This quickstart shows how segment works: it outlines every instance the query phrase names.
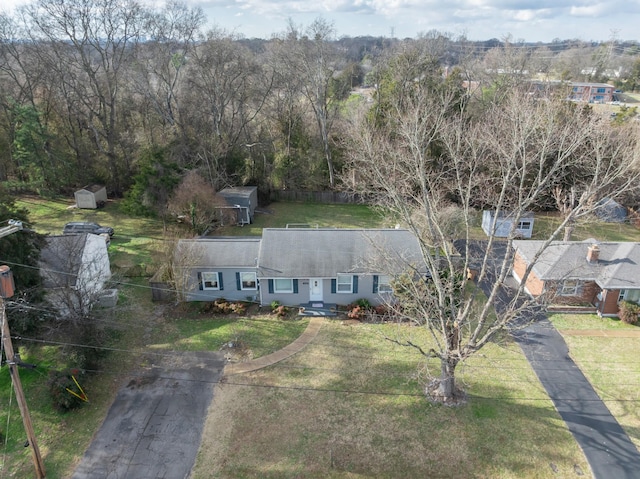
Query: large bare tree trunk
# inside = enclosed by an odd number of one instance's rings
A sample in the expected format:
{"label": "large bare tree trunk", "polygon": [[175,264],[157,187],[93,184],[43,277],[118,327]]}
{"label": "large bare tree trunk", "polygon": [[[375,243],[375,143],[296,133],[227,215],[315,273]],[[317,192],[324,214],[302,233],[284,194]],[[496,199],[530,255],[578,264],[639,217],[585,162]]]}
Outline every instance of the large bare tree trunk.
{"label": "large bare tree trunk", "polygon": [[451,358],[441,359],[441,374],[437,391],[438,399],[446,403],[457,399],[457,391],[455,379],[455,372],[458,361]]}

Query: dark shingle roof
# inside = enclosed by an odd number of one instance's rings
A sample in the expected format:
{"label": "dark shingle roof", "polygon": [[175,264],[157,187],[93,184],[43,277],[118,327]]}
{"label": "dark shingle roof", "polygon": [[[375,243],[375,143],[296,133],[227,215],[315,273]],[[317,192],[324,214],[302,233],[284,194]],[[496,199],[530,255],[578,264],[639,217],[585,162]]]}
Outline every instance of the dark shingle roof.
{"label": "dark shingle roof", "polygon": [[[599,258],[597,262],[590,263],[586,260],[588,247],[595,243],[595,239],[581,242],[554,242],[543,252],[532,269],[541,280],[554,280],[575,279],[595,281],[601,288],[614,289],[633,289],[640,288],[640,243],[632,242],[605,242],[597,243],[599,250]],[[527,262],[531,261],[541,248],[544,242],[540,241],[514,241],[514,246],[520,254]]]}
{"label": "dark shingle roof", "polygon": [[419,243],[414,235],[407,230],[393,229],[310,229],[306,228],[290,229],[264,229],[259,256],[259,276],[264,277],[284,277],[288,278],[313,277],[334,277],[339,273],[370,273],[374,272],[392,274],[405,270],[409,264],[416,266],[421,270],[426,271]]}
{"label": "dark shingle roof", "polygon": [[189,240],[180,240],[176,249],[176,258],[184,265],[190,267],[202,268],[207,267],[248,267],[255,268],[259,249],[260,241],[259,237],[250,238],[236,237],[229,237],[227,238],[205,238]]}

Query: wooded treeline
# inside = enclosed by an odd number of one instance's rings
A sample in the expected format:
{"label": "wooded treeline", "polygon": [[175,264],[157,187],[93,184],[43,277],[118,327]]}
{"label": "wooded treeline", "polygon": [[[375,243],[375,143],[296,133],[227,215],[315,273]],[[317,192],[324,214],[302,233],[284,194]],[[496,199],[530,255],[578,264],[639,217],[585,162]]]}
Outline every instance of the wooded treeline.
{"label": "wooded treeline", "polygon": [[339,39],[331,23],[320,18],[307,27],[291,24],[268,40],[244,39],[218,28],[205,30],[206,19],[201,10],[171,1],[162,9],[151,9],[131,0],[35,0],[11,14],[0,15],[0,180],[13,191],[32,191],[44,194],[70,193],[78,187],[95,182],[106,184],[111,195],[128,197],[131,211],[138,213],[162,212],[171,193],[187,172],[195,170],[217,190],[228,185],[257,184],[263,193],[272,189],[329,189],[338,187],[345,165],[344,145],[353,129],[349,126],[363,106],[379,122],[416,81],[434,81],[433,88],[454,88],[462,96],[469,93],[462,86],[477,82],[492,92],[533,78],[584,81],[611,81],[630,90],[640,83],[640,47],[635,42],[592,44],[573,40],[533,45],[508,39],[473,42],[436,32],[405,40],[367,37]]}

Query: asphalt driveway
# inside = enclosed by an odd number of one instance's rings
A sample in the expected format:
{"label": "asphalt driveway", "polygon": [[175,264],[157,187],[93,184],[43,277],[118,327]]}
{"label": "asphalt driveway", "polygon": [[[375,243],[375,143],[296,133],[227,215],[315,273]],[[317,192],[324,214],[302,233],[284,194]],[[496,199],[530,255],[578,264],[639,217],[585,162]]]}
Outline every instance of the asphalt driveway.
{"label": "asphalt driveway", "polygon": [[154,366],[139,372],[118,393],[103,423],[83,457],[72,478],[77,479],[182,479],[188,477],[195,461],[208,408],[213,397],[213,387],[220,377],[225,363],[222,354],[201,352],[197,353],[172,353],[165,356],[156,356]]}
{"label": "asphalt driveway", "polygon": [[[590,466],[595,479],[640,479],[640,453],[628,436],[606,406],[582,372],[570,357],[568,347],[562,335],[554,328],[542,310],[524,310],[518,323],[527,327],[511,331],[512,335],[521,348],[560,415],[583,451]],[[510,290],[501,288],[495,306],[499,313],[512,301]],[[473,259],[482,256],[485,246],[483,242],[474,242],[468,246]],[[490,273],[489,278],[480,284],[481,289],[487,294],[496,278]],[[461,241],[456,244],[460,251],[464,251],[465,242]],[[497,253],[497,257],[505,253],[503,249]]]}

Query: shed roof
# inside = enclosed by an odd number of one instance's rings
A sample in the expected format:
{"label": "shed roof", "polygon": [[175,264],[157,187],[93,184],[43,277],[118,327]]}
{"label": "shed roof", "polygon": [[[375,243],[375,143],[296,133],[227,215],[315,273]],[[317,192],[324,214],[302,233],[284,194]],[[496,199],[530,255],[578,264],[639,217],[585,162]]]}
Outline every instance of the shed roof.
{"label": "shed roof", "polygon": [[84,187],[77,191],[87,191],[93,193],[95,193],[105,188],[105,186],[97,184],[92,184],[94,185],[88,185]]}
{"label": "shed roof", "polygon": [[[513,212],[501,210],[496,216],[496,210],[485,210],[490,214],[492,218],[497,217],[499,219],[513,219],[517,216]],[[528,211],[521,214],[519,218],[521,220],[529,219],[533,219],[535,215],[533,211]]]}
{"label": "shed roof", "polygon": [[[640,243],[632,242],[605,242],[599,243],[592,239],[581,242],[553,242],[543,251],[532,270],[542,281],[555,280],[574,279],[595,281],[601,288],[612,289],[635,289],[640,288]],[[514,246],[524,260],[530,263],[543,246],[544,241],[514,241]],[[596,242],[599,248],[599,258],[597,262],[590,263],[586,260],[588,247]]]}
{"label": "shed roof", "polygon": [[246,267],[255,268],[258,256],[260,241],[260,237],[219,237],[215,238],[183,239],[179,241],[176,250],[176,256],[182,265],[195,268],[218,267],[226,268],[239,267]]}
{"label": "shed roof", "polygon": [[420,270],[427,270],[417,238],[410,231],[397,229],[319,229],[297,228],[275,229],[264,229],[259,256],[259,276],[264,277],[284,277],[288,278],[313,277],[334,277],[339,273],[377,273],[398,274],[411,265],[417,266]]}
{"label": "shed roof", "polygon": [[249,197],[253,192],[257,190],[257,186],[245,186],[243,187],[231,187],[225,188],[218,193],[223,196],[245,197]]}

